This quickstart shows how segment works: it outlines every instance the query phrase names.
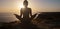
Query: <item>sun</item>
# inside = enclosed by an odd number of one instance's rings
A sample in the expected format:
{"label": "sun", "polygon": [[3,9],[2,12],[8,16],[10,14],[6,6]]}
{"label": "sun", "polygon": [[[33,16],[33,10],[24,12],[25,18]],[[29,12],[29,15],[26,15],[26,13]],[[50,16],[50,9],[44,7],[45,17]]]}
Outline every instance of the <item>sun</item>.
{"label": "sun", "polygon": [[24,8],[23,3],[20,3],[19,6],[20,10],[22,8]]}

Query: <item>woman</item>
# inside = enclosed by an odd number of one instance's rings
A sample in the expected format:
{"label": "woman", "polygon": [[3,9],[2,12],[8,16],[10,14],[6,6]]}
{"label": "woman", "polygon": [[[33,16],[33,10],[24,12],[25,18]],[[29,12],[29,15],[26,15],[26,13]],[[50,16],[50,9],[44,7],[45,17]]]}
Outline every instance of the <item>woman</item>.
{"label": "woman", "polygon": [[[21,20],[21,25],[20,24],[21,28],[26,29],[34,29],[32,28],[36,29],[36,28],[33,24],[32,22],[31,24],[32,18],[33,18],[37,15],[36,14],[32,16],[32,13],[31,8],[28,8],[28,1],[26,0],[23,2],[24,8],[21,8],[20,13],[22,14],[19,16],[15,14],[16,17]],[[21,18],[23,14],[23,18],[21,19]],[[29,16],[30,14],[31,18]],[[33,28],[33,26],[34,26],[34,27]]]}

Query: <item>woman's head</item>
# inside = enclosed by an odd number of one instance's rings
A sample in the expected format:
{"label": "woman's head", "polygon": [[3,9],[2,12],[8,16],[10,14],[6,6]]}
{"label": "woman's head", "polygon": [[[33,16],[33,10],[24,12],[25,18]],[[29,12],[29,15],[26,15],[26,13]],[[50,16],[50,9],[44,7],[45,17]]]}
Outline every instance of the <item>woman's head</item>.
{"label": "woman's head", "polygon": [[26,0],[23,2],[24,7],[27,7],[28,5],[28,1]]}

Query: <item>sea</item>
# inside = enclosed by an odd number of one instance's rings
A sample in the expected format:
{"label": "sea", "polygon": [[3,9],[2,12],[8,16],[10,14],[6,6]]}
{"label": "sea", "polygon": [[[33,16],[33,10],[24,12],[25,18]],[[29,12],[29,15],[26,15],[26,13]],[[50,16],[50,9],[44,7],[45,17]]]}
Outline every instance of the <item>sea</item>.
{"label": "sea", "polygon": [[0,22],[11,22],[19,20],[15,17],[14,13],[0,13]]}

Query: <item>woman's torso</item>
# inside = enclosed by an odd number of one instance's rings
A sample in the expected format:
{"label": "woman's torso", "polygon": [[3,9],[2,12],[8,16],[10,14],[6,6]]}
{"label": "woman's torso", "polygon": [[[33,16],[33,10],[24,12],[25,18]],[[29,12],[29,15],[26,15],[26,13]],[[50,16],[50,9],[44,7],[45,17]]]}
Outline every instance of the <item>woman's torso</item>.
{"label": "woman's torso", "polygon": [[27,18],[25,19],[29,18],[29,16],[31,8],[22,8],[22,10],[23,18]]}

